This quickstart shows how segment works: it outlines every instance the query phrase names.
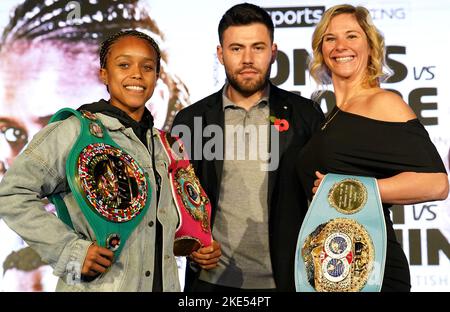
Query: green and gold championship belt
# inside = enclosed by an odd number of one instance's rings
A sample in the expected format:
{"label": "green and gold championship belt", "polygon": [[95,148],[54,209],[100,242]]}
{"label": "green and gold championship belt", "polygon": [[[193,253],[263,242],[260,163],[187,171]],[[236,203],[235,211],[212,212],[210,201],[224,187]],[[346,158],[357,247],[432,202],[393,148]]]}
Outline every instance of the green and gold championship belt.
{"label": "green and gold championship belt", "polygon": [[333,174],[327,174],[322,181],[312,201],[302,225],[298,238],[295,259],[295,276],[296,290],[300,292],[356,292],[360,291],[369,292],[375,292],[380,291],[383,280],[387,244],[385,220],[377,183],[375,178]]}
{"label": "green and gold championship belt", "polygon": [[[69,186],[79,207],[95,234],[98,245],[114,251],[117,260],[127,239],[142,219],[150,204],[151,198],[151,186],[147,175],[137,161],[114,142],[101,122],[95,115],[87,111],[79,112],[68,107],[60,110],[51,118],[50,123],[68,118],[72,115],[76,116],[80,122],[81,129],[79,137],[70,152],[66,164],[66,174]],[[58,217],[69,226],[74,228],[66,206],[59,194],[54,194],[48,198],[56,207]]]}

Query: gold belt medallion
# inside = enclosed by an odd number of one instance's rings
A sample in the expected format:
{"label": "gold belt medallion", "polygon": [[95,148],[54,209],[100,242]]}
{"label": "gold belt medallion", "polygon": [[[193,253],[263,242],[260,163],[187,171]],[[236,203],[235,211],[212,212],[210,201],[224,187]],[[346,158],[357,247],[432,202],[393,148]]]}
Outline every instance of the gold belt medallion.
{"label": "gold belt medallion", "polygon": [[346,179],[334,184],[331,188],[328,195],[328,200],[331,206],[335,208],[338,211],[345,214],[351,214],[355,213],[359,211],[363,208],[366,203],[367,199],[367,190],[363,183],[355,179]]}
{"label": "gold belt medallion", "polygon": [[337,218],[329,221],[318,226],[312,233],[308,235],[302,249],[302,256],[305,263],[308,281],[316,291],[329,292],[348,292],[359,291],[365,286],[373,268],[374,258],[374,249],[372,241],[368,233],[363,226],[353,219]]}

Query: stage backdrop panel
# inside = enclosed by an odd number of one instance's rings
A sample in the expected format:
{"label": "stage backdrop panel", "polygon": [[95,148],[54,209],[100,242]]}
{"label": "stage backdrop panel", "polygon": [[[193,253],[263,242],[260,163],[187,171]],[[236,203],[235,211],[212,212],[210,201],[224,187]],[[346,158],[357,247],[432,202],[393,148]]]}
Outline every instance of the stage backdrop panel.
{"label": "stage backdrop panel", "polygon": [[[370,11],[374,22],[385,36],[388,65],[394,71],[390,81],[381,86],[398,92],[417,114],[429,133],[448,169],[450,140],[450,100],[448,52],[450,48],[448,37],[450,5],[448,1],[381,0],[377,1],[345,1],[350,4],[366,6]],[[142,0],[139,4],[146,8],[160,31],[159,42],[166,55],[166,71],[178,82],[184,85],[186,96],[181,106],[186,106],[220,89],[225,81],[224,71],[216,56],[216,49],[218,42],[217,25],[223,13],[231,6],[241,2],[228,0],[217,1],[201,0],[184,1]],[[392,214],[396,231],[410,263],[412,291],[450,291],[450,200],[445,201],[393,207]],[[283,88],[310,97],[317,87],[310,77],[306,66],[311,49],[311,38],[314,27],[325,9],[343,1],[298,1],[260,0],[251,2],[264,7],[271,15],[276,26],[275,39],[279,49],[279,54],[271,75],[272,81]],[[76,97],[67,92],[65,101],[60,95],[60,102],[49,106],[48,93],[55,88],[54,81],[47,76],[36,75],[34,80],[27,79],[30,90],[40,89],[40,96],[33,99],[35,110],[52,111],[67,105],[78,106],[85,99],[94,100],[105,95],[104,90],[97,88],[78,90],[80,96]],[[0,69],[0,122],[4,116],[23,118],[23,113],[6,100],[12,87],[23,88],[20,78],[13,82],[8,75],[12,66],[21,66],[21,63],[3,63]],[[14,250],[19,250],[26,245],[0,221],[0,263]],[[152,104],[152,111],[158,115],[159,127],[168,126],[167,114],[176,113],[167,108],[169,83],[164,82],[160,89],[161,99]],[[2,0],[0,6],[0,32],[8,24],[11,10],[22,1],[16,0]],[[3,273],[0,267],[0,286],[3,291],[13,288],[14,280],[21,278],[21,272],[3,277]],[[46,266],[40,273],[44,290],[51,290],[55,280]],[[72,4],[67,14],[83,14],[84,1],[64,1]],[[325,114],[334,103],[332,98],[320,102]],[[30,138],[38,129],[33,127],[29,132]],[[2,149],[0,161],[7,162]],[[0,143],[4,140],[0,132]]]}

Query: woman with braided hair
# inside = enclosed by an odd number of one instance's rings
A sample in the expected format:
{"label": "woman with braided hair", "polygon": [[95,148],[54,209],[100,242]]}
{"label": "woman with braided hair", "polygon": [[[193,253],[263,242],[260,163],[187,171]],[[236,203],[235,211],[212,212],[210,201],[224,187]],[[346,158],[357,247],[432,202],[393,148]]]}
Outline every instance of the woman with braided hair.
{"label": "woman with braided hair", "polygon": [[[11,18],[0,36],[0,78],[5,91],[0,93],[0,181],[15,158],[35,133],[41,129],[49,120],[50,116],[62,107],[78,107],[80,103],[88,102],[93,98],[103,98],[108,95],[105,87],[98,77],[98,45],[112,34],[124,29],[133,28],[151,36],[159,44],[163,43],[163,35],[146,9],[138,0],[100,1],[82,1],[79,8],[73,6],[78,2],[58,1],[37,1],[25,0],[11,12]],[[5,270],[0,278],[0,290],[51,290],[55,283],[54,276],[48,274],[50,266],[42,266],[42,262],[35,252],[26,247],[22,240],[9,229],[0,218],[0,237],[9,238],[0,248],[0,262]],[[160,79],[156,82],[154,95],[146,104],[155,117],[154,123],[157,128],[168,128],[176,111],[187,105],[189,95],[183,83],[168,70],[166,53],[161,51]],[[17,252],[10,252],[22,248],[19,252],[26,253],[31,257],[21,257],[30,261],[15,261]],[[53,209],[51,205],[46,205],[47,210]]]}
{"label": "woman with braided hair", "polygon": [[[49,124],[37,133],[6,173],[0,184],[0,215],[8,226],[21,236],[53,269],[53,274],[59,277],[56,290],[63,291],[180,291],[177,265],[173,250],[175,233],[179,220],[172,193],[168,168],[171,162],[158,135],[158,130],[153,127],[153,118],[145,104],[153,94],[160,71],[161,54],[157,44],[150,36],[135,30],[118,31],[101,44],[99,77],[108,89],[109,99],[83,105],[76,110],[66,108],[53,116]],[[58,218],[46,211],[40,198],[49,198],[58,208]],[[107,165],[110,172],[105,177],[108,183],[117,182],[115,187],[105,187],[97,178],[104,173]]]}

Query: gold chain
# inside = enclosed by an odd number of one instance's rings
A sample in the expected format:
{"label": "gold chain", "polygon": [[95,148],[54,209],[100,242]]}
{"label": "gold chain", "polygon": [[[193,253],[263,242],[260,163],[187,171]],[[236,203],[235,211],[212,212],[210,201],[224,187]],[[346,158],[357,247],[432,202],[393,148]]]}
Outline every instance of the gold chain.
{"label": "gold chain", "polygon": [[338,107],[336,111],[330,118],[329,117],[323,126],[322,125],[321,130],[324,130],[327,126],[333,119],[337,114],[340,111]]}

